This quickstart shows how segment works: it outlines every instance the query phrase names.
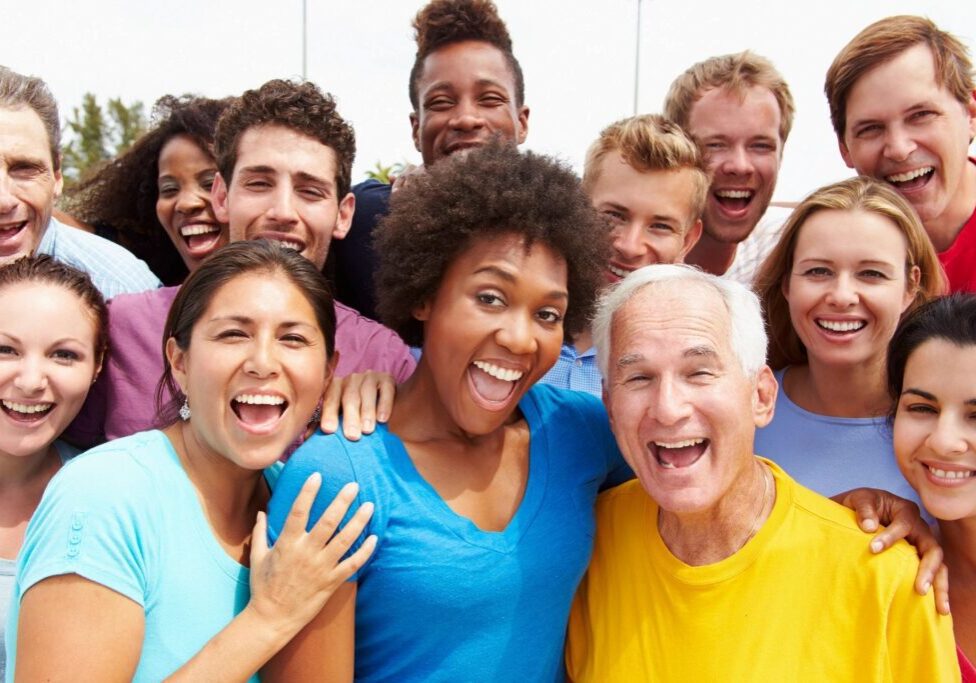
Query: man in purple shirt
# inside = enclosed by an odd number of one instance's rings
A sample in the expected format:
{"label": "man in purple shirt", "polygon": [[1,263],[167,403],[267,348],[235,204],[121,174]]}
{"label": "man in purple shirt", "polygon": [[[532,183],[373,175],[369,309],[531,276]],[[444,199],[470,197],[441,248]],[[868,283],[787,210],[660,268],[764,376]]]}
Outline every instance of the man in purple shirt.
{"label": "man in purple shirt", "polygon": [[[355,148],[354,129],[337,114],[334,100],[313,84],[273,80],[254,90],[247,91],[220,117],[214,148],[219,170],[211,193],[217,219],[228,224],[231,241],[268,238],[299,251],[321,269],[332,241],[346,236],[356,204],[349,184]],[[179,288],[174,287],[147,294],[116,297],[110,307],[110,350],[101,376],[69,435],[85,445],[155,427],[156,388],[162,371],[162,332],[168,309]],[[389,329],[336,302],[338,376],[365,370],[385,371],[401,382],[409,376],[416,364],[402,340]]]}

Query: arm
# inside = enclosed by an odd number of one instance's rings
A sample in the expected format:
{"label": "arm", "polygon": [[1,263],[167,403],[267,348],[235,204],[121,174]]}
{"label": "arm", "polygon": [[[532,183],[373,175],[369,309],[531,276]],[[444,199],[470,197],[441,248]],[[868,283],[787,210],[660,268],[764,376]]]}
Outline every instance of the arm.
{"label": "arm", "polygon": [[337,590],[321,612],[280,651],[269,662],[261,671],[261,680],[273,683],[313,682],[336,683],[347,683],[353,680],[354,668],[354,638],[355,608],[357,584],[348,582]]}
{"label": "arm", "polygon": [[930,587],[934,587],[936,608],[943,615],[949,614],[948,583],[948,571],[943,561],[943,551],[931,530],[921,517],[918,506],[914,503],[879,489],[860,488],[833,496],[833,500],[855,511],[858,523],[862,530],[869,533],[877,531],[880,523],[889,525],[872,538],[870,548],[873,553],[879,553],[889,548],[897,541],[903,538],[914,546],[920,558],[915,584],[916,591],[921,595],[926,595]]}

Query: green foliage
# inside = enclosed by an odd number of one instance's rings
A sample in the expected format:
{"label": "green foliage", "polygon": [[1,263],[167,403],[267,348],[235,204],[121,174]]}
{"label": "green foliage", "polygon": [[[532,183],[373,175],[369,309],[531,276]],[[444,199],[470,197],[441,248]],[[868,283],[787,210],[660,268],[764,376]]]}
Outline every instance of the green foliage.
{"label": "green foliage", "polygon": [[128,106],[119,98],[109,99],[104,111],[93,93],[86,93],[83,97],[81,108],[75,107],[66,127],[71,139],[64,147],[63,168],[66,182],[70,183],[78,181],[87,173],[97,168],[104,162],[124,152],[145,132],[147,124],[142,103],[138,101]]}
{"label": "green foliage", "polygon": [[399,162],[386,166],[379,161],[377,161],[374,168],[366,171],[366,176],[371,179],[387,184],[391,184],[391,179],[399,175],[406,169],[407,165],[405,162]]}

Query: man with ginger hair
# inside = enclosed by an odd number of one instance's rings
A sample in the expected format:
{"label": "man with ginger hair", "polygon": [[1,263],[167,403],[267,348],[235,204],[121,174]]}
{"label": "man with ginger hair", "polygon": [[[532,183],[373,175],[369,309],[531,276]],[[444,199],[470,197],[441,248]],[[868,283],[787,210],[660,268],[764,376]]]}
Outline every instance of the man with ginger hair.
{"label": "man with ginger hair", "polygon": [[685,259],[687,263],[697,265],[707,272],[749,282],[777,236],[781,221],[770,220],[757,228],[767,211],[774,192],[785,144],[793,123],[794,102],[786,82],[769,60],[748,51],[712,57],[692,66],[674,80],[665,99],[664,114],[677,123],[700,145],[712,179],[704,209],[702,237]]}
{"label": "man with ginger hair", "polygon": [[859,173],[888,182],[913,205],[937,251],[953,291],[976,291],[976,161],[968,151],[976,133],[976,88],[968,48],[958,39],[926,18],[914,16],[894,16],[877,21],[860,32],[840,51],[828,71],[825,86],[832,122],[845,163]]}
{"label": "man with ginger hair", "polygon": [[[584,169],[583,187],[593,206],[609,221],[611,253],[606,269],[607,284],[615,284],[637,268],[658,263],[680,263],[702,235],[702,214],[709,182],[701,155],[694,141],[676,124],[658,115],[641,115],[615,122],[603,130],[587,152]],[[540,381],[601,396],[602,384],[591,335],[588,330],[563,345],[558,362]]]}
{"label": "man with ginger hair", "polygon": [[[408,172],[423,172],[424,168],[457,152],[483,145],[491,138],[498,137],[517,146],[525,141],[528,131],[529,110],[524,101],[524,80],[520,64],[514,56],[511,37],[494,3],[489,0],[431,0],[414,18],[417,52],[409,77],[409,94],[412,110],[409,118],[415,147],[422,157],[423,165]],[[356,210],[349,234],[335,249],[334,279],[338,298],[367,316],[376,318],[373,275],[379,261],[372,247],[372,233],[379,218],[386,214],[393,186],[372,179],[355,186]]]}

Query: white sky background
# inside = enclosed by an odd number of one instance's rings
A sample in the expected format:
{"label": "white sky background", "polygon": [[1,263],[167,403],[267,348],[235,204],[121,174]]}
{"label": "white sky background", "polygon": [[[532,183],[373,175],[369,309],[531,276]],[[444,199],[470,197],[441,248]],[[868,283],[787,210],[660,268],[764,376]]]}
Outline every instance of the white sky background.
{"label": "white sky background", "polygon": [[[274,77],[301,77],[301,0],[169,0],[165,3],[154,0],[0,0],[3,34],[0,40],[0,64],[45,78],[59,101],[64,118],[89,90],[102,102],[110,96],[150,104],[160,95],[190,92],[215,97],[239,93]],[[820,185],[850,175],[837,151],[822,90],[824,74],[837,51],[863,27],[882,16],[904,13],[924,14],[959,37],[976,52],[976,3],[959,0],[818,0],[796,3],[780,0],[699,1],[643,0],[638,112],[658,112],[672,78],[693,63],[712,55],[751,49],[773,60],[790,84],[797,106],[796,122],[786,148],[776,199],[795,200]],[[561,156],[580,171],[586,147],[606,124],[633,113],[637,0],[496,0],[525,73],[526,101],[531,110],[527,148]],[[341,113],[356,126],[358,149],[354,181],[377,162],[420,161],[409,136],[407,81],[415,50],[410,22],[424,0],[308,0],[308,77],[336,96]]]}

